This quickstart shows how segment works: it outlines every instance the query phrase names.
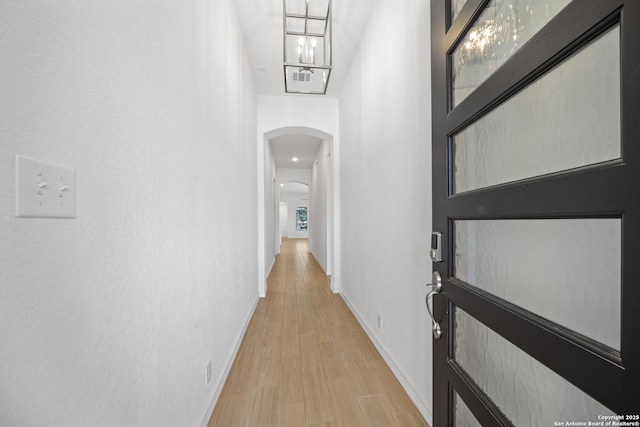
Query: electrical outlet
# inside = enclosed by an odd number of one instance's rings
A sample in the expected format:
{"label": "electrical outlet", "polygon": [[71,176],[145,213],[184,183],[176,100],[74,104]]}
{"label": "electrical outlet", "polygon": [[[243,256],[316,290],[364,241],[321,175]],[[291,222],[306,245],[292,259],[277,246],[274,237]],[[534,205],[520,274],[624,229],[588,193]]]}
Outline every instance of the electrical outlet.
{"label": "electrical outlet", "polygon": [[377,320],[377,324],[378,330],[382,331],[382,316],[379,314],[378,313]]}
{"label": "electrical outlet", "polygon": [[206,369],[206,385],[208,386],[210,383],[212,374],[211,367],[211,361],[208,362]]}

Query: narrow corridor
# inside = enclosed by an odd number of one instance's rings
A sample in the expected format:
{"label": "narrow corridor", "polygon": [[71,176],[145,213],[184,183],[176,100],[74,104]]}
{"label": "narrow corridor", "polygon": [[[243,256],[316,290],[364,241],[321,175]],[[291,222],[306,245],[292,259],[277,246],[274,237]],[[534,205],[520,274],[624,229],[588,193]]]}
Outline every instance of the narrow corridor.
{"label": "narrow corridor", "polygon": [[284,239],[281,252],[268,280],[268,297],[260,300],[208,426],[290,427],[335,426],[355,427],[428,426],[340,296],[331,293],[328,278],[308,251],[308,239]]}

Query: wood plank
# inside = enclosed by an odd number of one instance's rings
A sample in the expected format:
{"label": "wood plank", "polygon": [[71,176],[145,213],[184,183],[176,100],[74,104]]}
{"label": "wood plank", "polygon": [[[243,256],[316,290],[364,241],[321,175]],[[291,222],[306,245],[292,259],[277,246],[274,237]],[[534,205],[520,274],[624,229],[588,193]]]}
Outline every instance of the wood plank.
{"label": "wood plank", "polygon": [[322,365],[322,357],[315,333],[313,334],[301,334],[299,338],[300,340],[300,351],[303,368],[309,368]]}
{"label": "wood plank", "polygon": [[282,339],[282,343],[281,356],[284,358],[294,356],[300,356],[300,349],[299,336],[297,326],[297,324],[291,324],[284,327]]}
{"label": "wood plank", "polygon": [[343,352],[342,356],[345,362],[345,365],[349,373],[349,377],[354,387],[355,392],[357,396],[364,396],[382,394],[384,390],[372,370],[368,367],[362,354],[359,351]]}
{"label": "wood plank", "polygon": [[398,420],[395,418],[391,409],[391,405],[383,395],[373,395],[369,396],[362,396],[358,398],[359,403],[367,421],[367,427],[405,427],[400,425]]}
{"label": "wood plank", "polygon": [[267,345],[263,347],[259,373],[257,385],[279,385],[281,381],[281,346],[279,345]]}
{"label": "wood plank", "polygon": [[299,356],[291,356],[283,359],[281,366],[281,401],[284,403],[304,403],[304,393],[302,371],[301,361]]}
{"label": "wood plank", "polygon": [[342,327],[338,324],[333,324],[331,327],[332,338],[335,343],[342,352],[348,352],[359,351],[358,345],[352,337],[349,329]]}
{"label": "wood plank", "polygon": [[337,422],[338,426],[351,427],[368,427],[365,416],[360,406],[353,387],[348,379],[341,379],[332,382],[330,386],[331,391],[336,414]]}
{"label": "wood plank", "polygon": [[312,315],[308,313],[300,312],[302,313],[298,313],[298,324],[300,334],[311,334],[315,333],[314,326],[312,320]]}
{"label": "wood plank", "polygon": [[[396,414],[400,414],[407,413],[422,419],[422,417],[402,386],[384,360],[380,359],[367,362],[383,387],[385,396],[388,398]],[[426,425],[424,419],[422,425]]]}
{"label": "wood plank", "polygon": [[298,403],[287,403],[281,404],[280,414],[281,418],[281,426],[285,427],[292,426],[306,426],[304,406],[303,401]]}
{"label": "wood plank", "polygon": [[400,426],[405,427],[429,427],[424,419],[416,409],[410,412],[400,413],[401,414],[396,413],[395,415],[398,420]]}
{"label": "wood plank", "polygon": [[335,416],[332,402],[327,383],[321,366],[314,366],[307,369],[303,369],[303,375],[305,408],[307,423],[312,424],[327,421],[335,421]]}
{"label": "wood plank", "polygon": [[333,342],[333,337],[331,324],[328,318],[334,313],[330,312],[328,313],[323,313],[323,315],[317,317],[314,321],[314,329],[316,333],[319,343],[328,342]]}
{"label": "wood plank", "polygon": [[279,410],[278,386],[272,386],[262,386],[254,388],[253,397],[253,403],[249,408],[248,426],[280,427]]}
{"label": "wood plank", "polygon": [[233,396],[229,397],[231,394],[231,388],[226,384],[220,396],[217,404],[208,424],[208,427],[242,425],[242,418],[246,411],[244,410],[245,404],[245,400],[243,396],[236,398]]}
{"label": "wood plank", "polygon": [[322,360],[326,378],[329,383],[331,383],[335,380],[339,379],[348,378],[349,374],[344,360],[341,354],[338,350],[337,347],[333,341],[323,342],[319,343]]}
{"label": "wood plank", "polygon": [[378,360],[383,359],[369,338],[363,330],[360,329],[351,331],[351,334],[358,348],[363,355],[366,360]]}

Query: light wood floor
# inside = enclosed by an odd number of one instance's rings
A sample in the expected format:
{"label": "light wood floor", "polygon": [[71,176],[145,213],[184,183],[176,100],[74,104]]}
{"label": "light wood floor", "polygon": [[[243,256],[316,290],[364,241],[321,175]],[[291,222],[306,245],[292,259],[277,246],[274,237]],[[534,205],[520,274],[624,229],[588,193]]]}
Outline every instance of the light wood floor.
{"label": "light wood floor", "polygon": [[331,294],[328,279],[308,251],[308,241],[304,239],[286,239],[268,281],[268,296],[260,300],[208,426],[289,427],[330,427],[334,426],[357,427],[428,426],[420,414],[339,295]]}

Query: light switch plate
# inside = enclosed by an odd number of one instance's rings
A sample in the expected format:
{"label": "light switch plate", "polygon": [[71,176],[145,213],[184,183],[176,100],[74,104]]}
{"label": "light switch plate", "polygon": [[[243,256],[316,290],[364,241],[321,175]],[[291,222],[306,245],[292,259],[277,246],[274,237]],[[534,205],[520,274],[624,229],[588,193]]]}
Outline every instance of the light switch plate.
{"label": "light switch plate", "polygon": [[16,217],[27,218],[76,218],[76,183],[75,170],[65,167],[44,162],[19,155],[16,155]]}

